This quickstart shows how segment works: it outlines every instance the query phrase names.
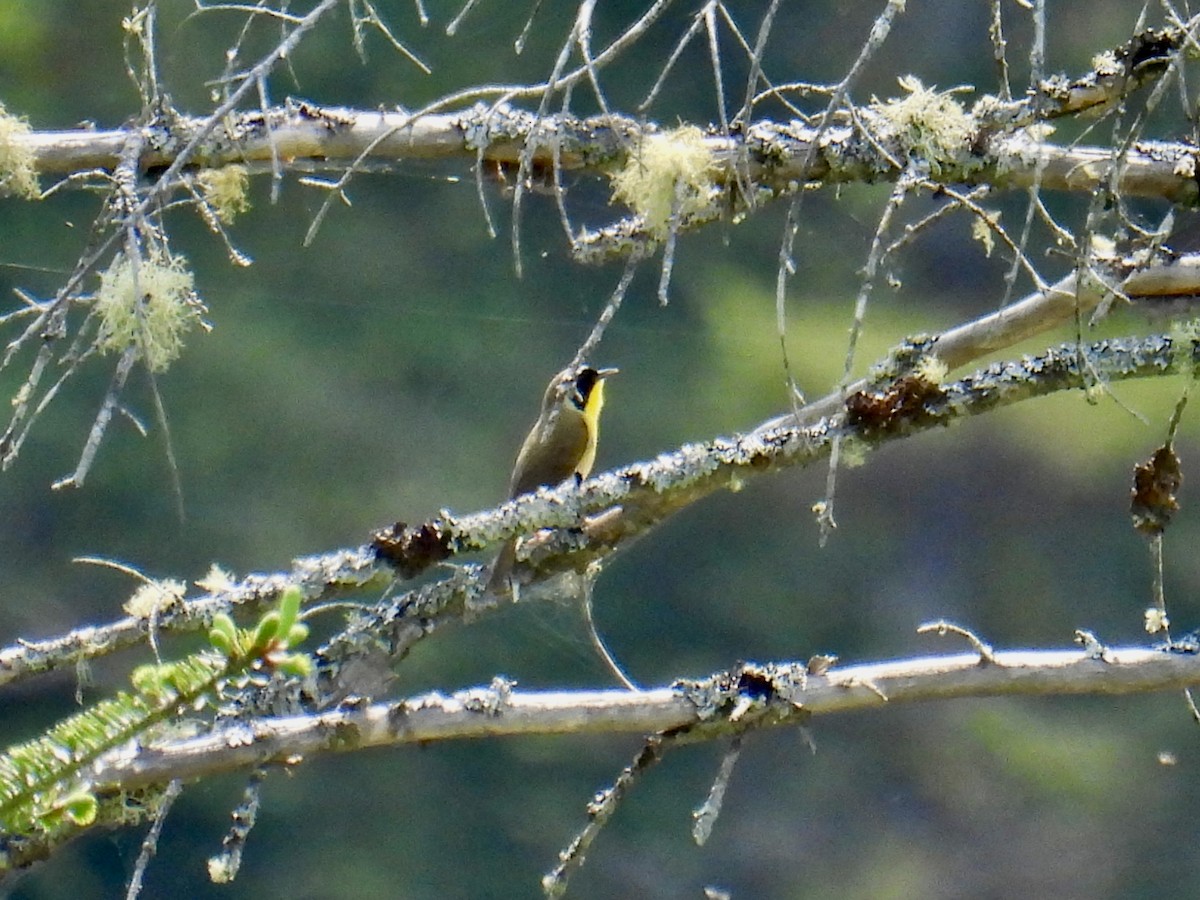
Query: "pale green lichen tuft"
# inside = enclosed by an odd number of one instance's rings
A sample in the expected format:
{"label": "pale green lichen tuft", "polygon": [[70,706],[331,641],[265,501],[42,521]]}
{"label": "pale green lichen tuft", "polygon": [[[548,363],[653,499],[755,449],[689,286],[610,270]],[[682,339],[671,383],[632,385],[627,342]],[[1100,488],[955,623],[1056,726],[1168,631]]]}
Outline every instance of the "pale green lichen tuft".
{"label": "pale green lichen tuft", "polygon": [[861,467],[866,463],[868,455],[872,448],[868,442],[853,436],[846,436],[841,441],[839,461],[843,467],[848,469]]}
{"label": "pale green lichen tuft", "polygon": [[203,578],[195,581],[196,586],[211,594],[215,594],[231,590],[237,585],[234,575],[214,562]]}
{"label": "pale green lichen tuft", "polygon": [[248,169],[242,165],[234,164],[203,171],[196,178],[205,201],[210,205],[218,220],[224,224],[231,224],[238,215],[249,210],[250,204],[247,196],[249,181]]}
{"label": "pale green lichen tuft", "polygon": [[181,353],[184,334],[200,320],[201,306],[193,291],[193,276],[181,257],[142,260],[136,267],[124,255],[118,255],[101,277],[101,284],[95,298],[95,309],[101,320],[96,343],[102,351],[121,353],[133,345],[152,372],[163,372]]}
{"label": "pale green lichen tuft", "polygon": [[1155,607],[1149,607],[1144,610],[1144,625],[1145,631],[1149,634],[1156,634],[1165,631],[1169,628],[1169,619],[1165,610]]}
{"label": "pale green lichen tuft", "polygon": [[[1200,340],[1200,319],[1189,319],[1187,320],[1177,320],[1171,323],[1168,335],[1173,343],[1185,344],[1189,345]],[[1190,354],[1191,347],[1186,348]]]}
{"label": "pale green lichen tuft", "polygon": [[986,257],[990,258],[995,248],[995,231],[998,226],[1000,212],[992,212],[982,216],[977,216],[972,220],[971,231],[972,238],[982,245]]}
{"label": "pale green lichen tuft", "polygon": [[180,602],[186,593],[187,587],[184,582],[172,579],[155,580],[151,579],[141,585],[123,606],[124,611],[135,618],[148,619],[162,612],[174,604]]}
{"label": "pale green lichen tuft", "polygon": [[23,118],[9,114],[0,102],[0,192],[18,195],[31,200],[40,196],[36,173],[36,157],[29,145],[23,140],[32,130]]}
{"label": "pale green lichen tuft", "polygon": [[974,119],[953,97],[955,90],[940,92],[933,88],[926,88],[919,79],[913,76],[903,76],[898,79],[901,88],[908,93],[905,97],[883,101],[873,98],[870,107],[883,120],[911,157],[926,160],[933,175],[940,174],[943,168],[957,165],[974,131]]}
{"label": "pale green lichen tuft", "polygon": [[673,212],[677,209],[678,220],[683,221],[702,212],[710,206],[716,187],[713,177],[717,170],[715,158],[700,129],[694,126],[684,126],[667,132],[647,136],[620,171],[613,176],[613,199],[627,205],[642,217],[647,231],[657,238],[664,238],[669,231]]}
{"label": "pale green lichen tuft", "polygon": [[941,384],[947,375],[949,370],[947,363],[939,357],[930,354],[922,356],[917,363],[913,370],[913,374],[928,384],[936,386]]}
{"label": "pale green lichen tuft", "polygon": [[1173,364],[1182,371],[1189,372],[1194,378],[1197,374],[1193,363],[1196,345],[1200,342],[1200,319],[1178,320],[1172,322],[1168,335],[1171,343],[1171,356]]}
{"label": "pale green lichen tuft", "polygon": [[873,385],[884,386],[903,376],[913,372],[928,359],[932,357],[932,353],[937,341],[936,337],[926,334],[914,334],[906,337],[888,352],[886,357],[872,365],[866,376],[868,382]]}
{"label": "pale green lichen tuft", "polygon": [[1093,56],[1091,60],[1092,69],[1097,76],[1104,77],[1112,77],[1124,74],[1124,66],[1112,50],[1105,50]]}
{"label": "pale green lichen tuft", "polygon": [[211,882],[215,884],[226,884],[232,882],[236,873],[236,868],[231,864],[231,860],[227,854],[210,857],[207,862],[207,872]]}

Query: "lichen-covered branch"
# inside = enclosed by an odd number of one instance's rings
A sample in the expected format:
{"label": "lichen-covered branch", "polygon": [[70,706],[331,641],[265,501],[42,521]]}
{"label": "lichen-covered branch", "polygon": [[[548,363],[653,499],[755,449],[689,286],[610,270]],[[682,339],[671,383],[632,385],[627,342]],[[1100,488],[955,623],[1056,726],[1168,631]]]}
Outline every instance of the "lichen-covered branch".
{"label": "lichen-covered branch", "polygon": [[[524,148],[532,144],[531,164],[537,172],[556,164],[568,170],[610,171],[651,136],[663,133],[659,126],[616,115],[577,118],[569,115],[538,116],[514,107],[479,105],[464,112],[419,115],[298,104],[231,115],[215,129],[208,118],[180,117],[150,125],[140,166],[151,173],[175,162],[177,148],[193,147],[190,164],[215,168],[235,164],[247,165],[252,173],[269,171],[275,153],[299,171],[342,171],[348,163],[362,157],[361,165],[385,168],[405,161],[439,159],[517,166]],[[703,135],[703,147],[712,160],[714,186],[732,186],[745,177],[756,190],[754,202],[790,193],[806,183],[872,182],[897,178],[913,149],[885,116],[865,108],[858,111],[868,132],[849,123],[819,128],[796,119],[787,123],[760,119],[739,136]],[[1059,147],[1023,131],[1001,133],[973,146],[977,123],[940,163],[939,175],[945,182],[1025,187],[1032,184],[1040,161],[1042,188],[1086,193],[1107,182],[1112,167],[1118,168],[1116,188],[1128,196],[1154,196],[1185,203],[1197,201],[1196,148],[1182,142],[1141,142],[1118,160],[1108,147]],[[62,174],[115,167],[128,134],[118,131],[34,132],[14,139],[33,152],[38,172]]]}
{"label": "lichen-covered branch", "polygon": [[[929,352],[953,371],[981,357],[999,351],[1079,317],[1086,318],[1100,304],[1114,297],[1155,302],[1200,297],[1200,255],[1190,254],[1176,259],[1139,268],[1140,263],[1130,260],[1097,264],[1082,281],[1073,273],[1001,309],[943,332],[930,343]],[[791,413],[766,421],[757,429],[763,431],[789,424],[810,424],[835,413],[849,394],[866,389],[869,381],[865,378],[803,406],[798,414]]]}
{"label": "lichen-covered branch", "polygon": [[[539,490],[489,511],[461,517],[444,516],[411,528],[401,524],[377,533],[375,543],[380,555],[409,577],[444,559],[542,528],[570,529],[586,518],[619,508],[620,513],[593,522],[592,533],[598,540],[592,547],[567,549],[571,539],[565,537],[555,549],[570,556],[572,569],[580,570],[613,547],[717,489],[739,487],[749,479],[824,458],[834,437],[860,441],[867,448],[1033,397],[1087,386],[1094,377],[1113,381],[1192,371],[1198,350],[1196,339],[1183,334],[1103,341],[1088,345],[1065,344],[1041,354],[990,366],[956,382],[940,385],[912,376],[898,375],[894,383],[877,386],[881,393],[896,392],[896,410],[857,417],[845,410],[803,427],[779,427],[682,447],[648,462],[638,463],[593,477],[581,485]],[[936,355],[937,338],[924,337],[920,344]]]}
{"label": "lichen-covered branch", "polygon": [[[1147,32],[1096,61],[1096,70],[1074,80],[1048,79],[1036,98],[1004,102],[984,96],[968,111],[949,93],[937,93],[909,77],[901,80],[906,96],[834,113],[833,120],[751,121],[736,133],[698,132],[687,152],[704,154],[708,196],[702,190],[678,223],[685,228],[744,213],[771,199],[792,194],[803,185],[894,180],[914,162],[942,182],[1027,187],[1035,183],[1048,190],[1089,192],[1107,184],[1127,196],[1156,196],[1187,204],[1197,201],[1196,149],[1185,142],[1141,142],[1120,153],[1106,147],[1056,146],[1028,127],[1042,120],[1112,106],[1167,71],[1183,37],[1176,32]],[[190,117],[166,112],[141,126],[141,170],[173,174],[183,162],[206,169],[235,165],[275,173],[282,158],[301,171],[342,171],[351,168],[387,167],[407,160],[454,159],[535,173],[556,168],[611,174],[632,156],[641,170],[656,171],[640,156],[646,148],[683,140],[651,122],[615,114],[584,118],[530,113],[511,106],[501,98],[521,95],[519,90],[496,88],[499,100],[458,111],[438,111],[439,103],[420,111],[366,111],[298,103],[252,111],[221,110],[222,116]],[[116,168],[129,137],[125,130],[15,133],[9,140],[43,173],[65,175]],[[663,239],[661,223],[643,221],[636,215],[604,228],[580,233],[575,250],[581,260],[598,261]]]}
{"label": "lichen-covered branch", "polygon": [[0,687],[46,671],[63,668],[146,642],[151,633],[193,632],[209,627],[217,614],[235,612],[255,616],[274,604],[288,587],[298,588],[305,604],[347,593],[381,589],[392,579],[389,573],[380,569],[368,547],[296,559],[292,571],[250,576],[220,585],[204,582],[207,593],[193,598],[168,597],[164,602],[149,609],[139,609],[128,616],[105,625],[81,627],[59,637],[38,641],[22,640],[0,651]]}
{"label": "lichen-covered branch", "polygon": [[997,652],[989,663],[972,653],[928,657],[833,668],[815,675],[807,663],[749,664],[702,679],[644,691],[523,692],[504,681],[448,695],[438,693],[310,715],[267,718],[220,727],[204,736],[113,752],[98,763],[93,774],[97,785],[126,789],[180,778],[186,780],[315,754],[379,746],[416,745],[433,741],[532,734],[645,733],[698,729],[697,739],[712,739],[754,726],[795,723],[811,717],[871,709],[906,702],[994,696],[1113,695],[1179,689],[1200,683],[1200,655],[1142,648],[1111,648],[1098,657],[1087,649]]}

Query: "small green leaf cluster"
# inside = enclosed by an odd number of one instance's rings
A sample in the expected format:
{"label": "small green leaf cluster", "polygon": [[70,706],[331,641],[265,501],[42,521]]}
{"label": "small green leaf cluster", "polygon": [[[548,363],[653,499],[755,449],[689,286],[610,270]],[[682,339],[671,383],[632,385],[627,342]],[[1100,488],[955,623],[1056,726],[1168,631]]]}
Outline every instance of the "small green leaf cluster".
{"label": "small green leaf cluster", "polygon": [[278,608],[265,613],[254,627],[240,630],[228,614],[220,613],[214,617],[208,636],[213,647],[234,663],[242,666],[259,661],[269,668],[285,675],[305,677],[312,672],[312,660],[307,654],[290,652],[291,648],[305,640],[309,632],[308,625],[298,621],[301,596],[299,589],[293,587],[283,591]]}

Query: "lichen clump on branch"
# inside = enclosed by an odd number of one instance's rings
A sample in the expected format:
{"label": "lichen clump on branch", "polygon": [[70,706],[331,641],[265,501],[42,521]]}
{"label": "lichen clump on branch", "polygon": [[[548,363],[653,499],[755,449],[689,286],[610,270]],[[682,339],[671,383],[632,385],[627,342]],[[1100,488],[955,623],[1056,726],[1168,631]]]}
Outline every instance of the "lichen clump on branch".
{"label": "lichen clump on branch", "polygon": [[212,208],[214,214],[222,224],[231,224],[238,215],[249,210],[250,206],[247,194],[249,185],[248,169],[244,166],[235,164],[203,171],[197,178],[204,199]]}
{"label": "lichen clump on branch", "polygon": [[35,200],[40,194],[37,179],[34,154],[22,140],[32,131],[27,122],[22,118],[8,113],[3,103],[0,103],[0,193],[9,193]]}
{"label": "lichen clump on branch", "polygon": [[613,176],[613,199],[625,204],[642,217],[646,230],[656,237],[664,238],[670,229],[673,213],[678,221],[685,221],[710,206],[715,189],[714,176],[717,169],[714,157],[700,129],[694,126],[684,126],[667,132],[648,135],[630,156],[624,167]]}
{"label": "lichen clump on branch", "polygon": [[123,255],[118,255],[108,269],[101,274],[101,284],[95,298],[95,309],[101,320],[96,343],[101,350],[122,353],[134,345],[149,369],[154,372],[164,371],[182,351],[184,334],[200,320],[201,306],[195,295],[193,275],[181,257],[142,260],[136,265]]}
{"label": "lichen clump on branch", "polygon": [[974,120],[953,97],[954,90],[940,92],[933,88],[927,88],[917,77],[905,76],[898,79],[900,87],[908,93],[905,97],[883,101],[873,98],[870,107],[871,111],[881,118],[903,146],[909,157],[925,160],[932,175],[939,175],[945,166],[952,168],[961,163],[961,157],[968,145],[975,126]]}

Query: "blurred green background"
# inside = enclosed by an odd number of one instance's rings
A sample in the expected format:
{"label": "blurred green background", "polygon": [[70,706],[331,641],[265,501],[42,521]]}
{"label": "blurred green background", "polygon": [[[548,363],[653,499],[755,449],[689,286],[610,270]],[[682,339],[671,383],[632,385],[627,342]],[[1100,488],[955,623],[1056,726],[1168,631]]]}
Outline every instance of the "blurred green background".
{"label": "blurred green background", "polygon": [[[276,206],[263,179],[232,236],[255,265],[239,270],[194,216],[171,214],[175,249],[190,259],[213,326],[161,380],[187,513],[179,523],[159,428],[144,439],[118,418],[84,490],[55,494],[48,485],[72,470],[110,377],[111,360],[93,360],[41,418],[16,465],[0,477],[0,646],[115,618],[134,584],[119,573],[71,562],[79,554],[115,557],[153,575],[198,579],[214,561],[237,573],[285,569],[294,556],[362,543],[375,526],[495,504],[545,383],[585,337],[621,271],[572,266],[550,197],[526,198],[522,281],[514,278],[506,196],[488,193],[501,236],[490,240],[466,164],[357,176],[309,250],[300,243],[324,196],[288,177]],[[964,648],[914,632],[920,622],[946,616],[1002,647],[1065,647],[1080,626],[1111,642],[1145,642],[1140,616],[1151,591],[1148,552],[1126,515],[1132,468],[1160,443],[1181,382],[1116,386],[1121,405],[1063,395],[888,447],[839,478],[836,535],[820,550],[809,507],[824,491],[824,469],[786,473],[691,508],[615,559],[596,588],[596,617],[607,642],[635,680],[649,684],[710,673],[740,660],[798,659],[831,651],[848,663]],[[709,845],[690,843],[690,811],[703,800],[723,748],[693,747],[668,757],[630,796],[573,882],[574,897],[696,897],[711,883],[742,897],[1184,896],[1200,871],[1194,816],[1200,749],[1179,697],[966,702],[889,709],[813,723],[814,756],[794,730],[751,736]],[[536,897],[539,879],[584,820],[584,805],[638,750],[635,737],[510,740],[381,751],[319,759],[269,780],[239,880],[221,889],[207,884],[203,862],[218,849],[245,779],[234,775],[187,788],[167,824],[144,897]],[[681,240],[669,307],[655,301],[656,272],[643,271],[594,361],[622,368],[610,388],[598,468],[644,459],[688,441],[746,429],[787,407],[774,314],[774,281],[784,208]],[[379,13],[435,70],[425,77],[373,34],[365,66],[354,56],[345,8],[309,36],[271,84],[272,95],[366,108],[422,104],[460,86],[544,78],[575,13],[575,3],[545,4],[523,56],[511,53],[526,9],[483,2],[452,40],[443,33],[458,4],[433,1],[423,30],[409,0],[377,0]],[[137,96],[124,72],[121,23],[129,1],[12,0],[0,6],[0,100],[39,129],[118,125],[137,112]],[[805,198],[789,304],[789,351],[803,390],[818,396],[838,380],[861,265],[890,185],[821,191]],[[473,686],[501,672],[527,687],[605,686],[612,681],[589,649],[576,607],[514,609],[425,641],[400,669],[400,692]],[[942,329],[998,305],[1006,263],[985,257],[963,218],[950,218],[918,240],[894,268],[904,287],[876,291],[859,356],[864,365],[906,334]],[[928,84],[994,87],[986,3],[914,3],[854,90],[857,100],[897,94],[895,76],[911,72]],[[3,201],[0,288],[51,294],[82,250],[98,199],[69,191],[44,204]],[[775,81],[837,79],[851,66],[879,4],[782,4],[764,68]],[[162,81],[181,110],[201,114],[244,16],[166,0],[160,18]],[[143,835],[131,831],[87,836],[7,887],[19,898],[119,897]],[[1094,53],[1128,37],[1138,3],[1049,4],[1049,69],[1081,73]],[[602,74],[611,108],[632,111],[699,3],[676,6],[631,54]],[[73,708],[76,679],[64,673],[0,693],[0,740],[22,740]],[[717,120],[711,73],[698,46],[685,53],[650,115],[662,123]],[[1168,534],[1166,585],[1176,626],[1192,627],[1200,561],[1186,487],[1184,511]],[[602,187],[571,176],[576,224],[611,221]],[[91,700],[118,688],[143,652],[96,664],[84,695]],[[598,3],[594,46],[602,47],[645,3]],[[1024,84],[1030,28],[1010,8],[1013,76]],[[724,34],[729,105],[741,103],[746,66]],[[140,374],[125,394],[130,411],[153,423],[152,396]],[[1088,198],[1053,198],[1053,213],[1079,228]],[[766,3],[725,4],[751,37]],[[1105,322],[1103,334],[1151,330],[1136,310]],[[1036,230],[1033,256],[1051,277],[1064,271]],[[245,44],[245,59],[270,47],[278,31],[263,27]],[[1185,467],[1197,456],[1194,415],[1179,440]],[[1021,196],[997,202],[1012,229],[1025,215]],[[0,375],[3,396],[17,390],[27,358]],[[1072,338],[1069,327],[1022,350]],[[581,88],[574,107],[585,114],[596,105]],[[915,200],[913,218],[936,204]]]}

